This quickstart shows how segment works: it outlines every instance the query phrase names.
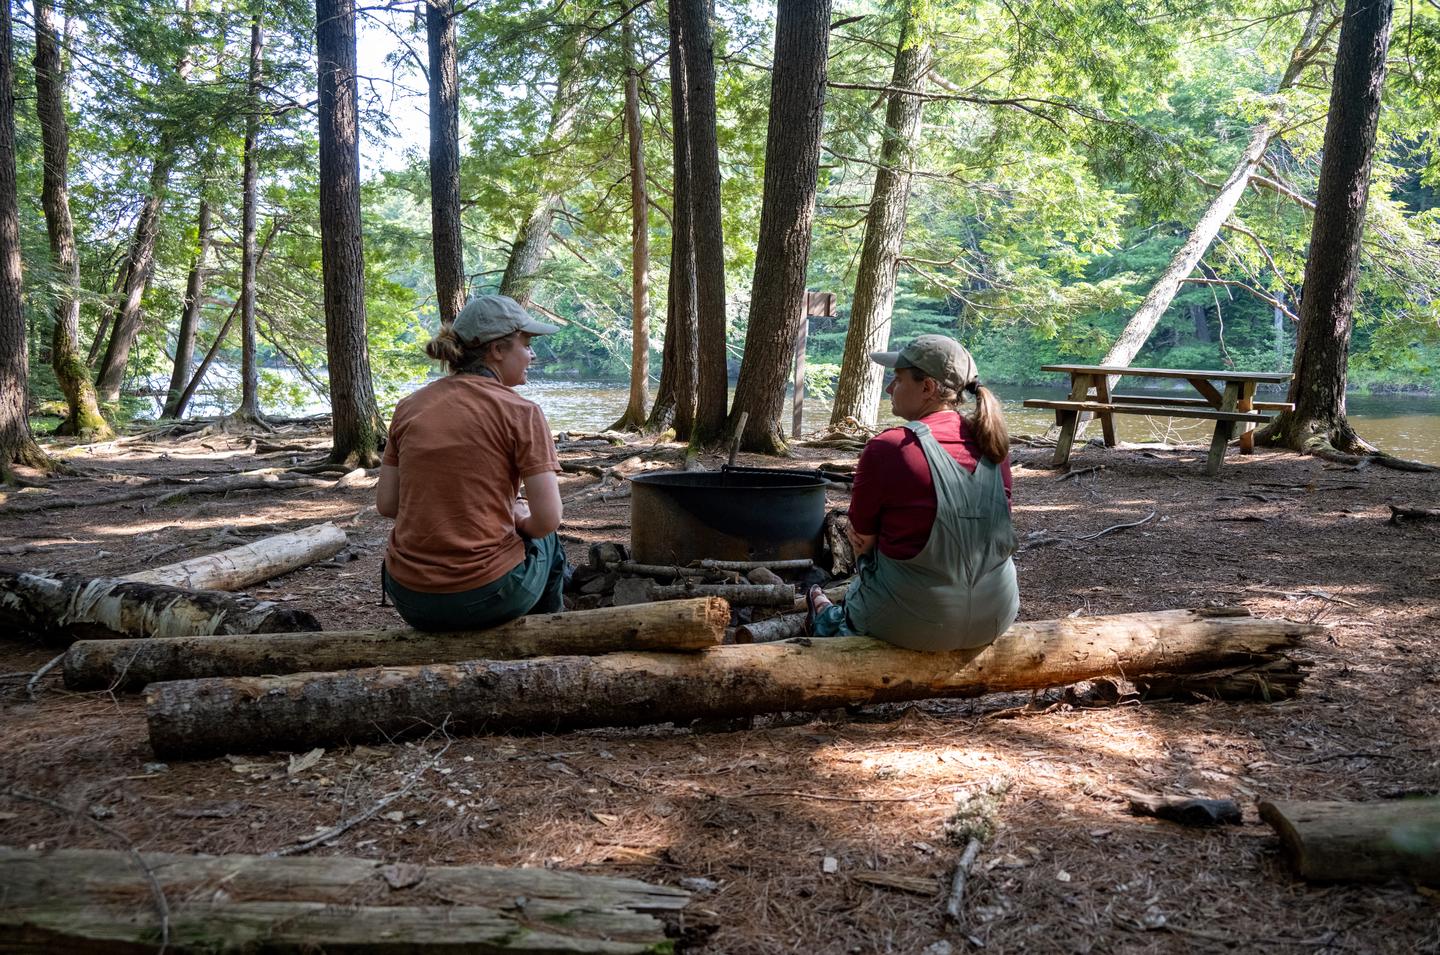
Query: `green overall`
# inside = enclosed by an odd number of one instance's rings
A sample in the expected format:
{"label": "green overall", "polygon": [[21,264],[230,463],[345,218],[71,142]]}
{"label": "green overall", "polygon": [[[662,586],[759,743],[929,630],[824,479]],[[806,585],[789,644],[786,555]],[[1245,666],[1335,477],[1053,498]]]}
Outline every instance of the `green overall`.
{"label": "green overall", "polygon": [[925,547],[912,559],[893,559],[874,550],[862,559],[859,573],[849,589],[844,606],[846,629],[913,650],[943,651],[986,646],[1007,630],[1018,614],[1019,598],[1013,555],[1016,544],[1000,467],[982,457],[973,475],[948,454],[922,422],[908,422],[904,425],[918,437],[930,469],[937,500],[936,519]]}

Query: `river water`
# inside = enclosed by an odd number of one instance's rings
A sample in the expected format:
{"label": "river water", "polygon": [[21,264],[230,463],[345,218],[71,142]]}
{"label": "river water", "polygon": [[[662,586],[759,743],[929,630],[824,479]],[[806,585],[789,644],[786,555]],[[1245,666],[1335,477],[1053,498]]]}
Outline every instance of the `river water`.
{"label": "river water", "polygon": [[[1350,419],[1363,438],[1392,454],[1440,465],[1440,396],[1374,396],[1354,394],[1346,399]],[[516,390],[542,406],[553,429],[592,431],[603,430],[618,419],[628,399],[628,382],[539,378]],[[1119,440],[1138,442],[1165,440],[1207,444],[1214,429],[1211,421],[1119,415],[1114,419]],[[995,386],[1002,401],[1011,432],[1040,434],[1053,424],[1053,412],[1024,409],[1022,402],[1026,397],[1062,399],[1068,397],[1066,387]],[[807,433],[824,430],[830,414],[829,401],[807,399],[803,431]],[[189,413],[200,415],[225,413],[230,406],[209,395],[198,395]],[[270,413],[311,414],[328,412],[326,402],[312,396],[308,402],[283,408],[266,408]],[[882,424],[897,425],[900,420],[888,415],[888,398],[882,405]],[[787,392],[785,418],[789,432],[790,399]],[[294,374],[282,369],[281,376]]]}
{"label": "river water", "polygon": [[[1354,394],[1347,397],[1347,411],[1353,425],[1363,438],[1394,455],[1440,465],[1440,396],[1375,396]],[[517,390],[542,406],[553,429],[600,431],[618,419],[628,399],[627,382],[555,380],[535,380]],[[1118,440],[1136,442],[1165,440],[1207,443],[1213,433],[1213,421],[1155,418],[1133,415],[1116,415],[1115,420]],[[1066,399],[1068,392],[1064,387],[1022,386],[996,386],[994,390],[1002,400],[1009,428],[1016,433],[1042,433],[1054,423],[1053,412],[1023,408],[1024,398]],[[807,400],[805,404],[804,432],[824,430],[830,413],[829,401]],[[888,398],[883,405],[882,424],[900,424],[899,420],[888,415]],[[786,407],[787,434],[790,402],[787,394]]]}

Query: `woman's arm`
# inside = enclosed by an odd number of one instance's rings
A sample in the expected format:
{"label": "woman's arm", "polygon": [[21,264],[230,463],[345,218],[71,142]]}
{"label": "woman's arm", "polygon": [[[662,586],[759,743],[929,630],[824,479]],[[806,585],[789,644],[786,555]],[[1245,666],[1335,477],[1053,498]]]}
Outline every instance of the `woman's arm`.
{"label": "woman's arm", "polygon": [[543,538],[558,530],[562,515],[562,507],[556,472],[544,471],[522,478],[529,511],[528,515],[519,517],[516,522],[516,530],[524,536],[531,538]]}
{"label": "woman's arm", "polygon": [[400,475],[398,466],[382,465],[376,491],[376,509],[381,516],[393,519],[398,513]]}

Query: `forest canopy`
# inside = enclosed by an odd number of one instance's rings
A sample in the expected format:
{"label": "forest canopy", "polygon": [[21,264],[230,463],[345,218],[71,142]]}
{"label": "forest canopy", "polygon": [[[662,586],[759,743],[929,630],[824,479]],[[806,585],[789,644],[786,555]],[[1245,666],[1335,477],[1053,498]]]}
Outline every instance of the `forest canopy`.
{"label": "forest canopy", "polygon": [[[892,339],[943,330],[968,343],[992,382],[1034,382],[1043,362],[1100,360],[1192,229],[1261,125],[1270,132],[1258,173],[1145,342],[1135,364],[1282,371],[1290,366],[1330,89],[1340,6],[1245,2],[836,1],[830,20],[823,127],[806,287],[837,293],[836,316],[809,319],[810,383],[832,388],[842,359],[877,176],[903,162],[910,181],[894,268]],[[105,409],[122,417],[184,412],[173,400],[211,353],[196,391],[211,412],[236,408],[242,395],[246,161],[254,162],[253,311],[259,406],[276,411],[328,392],[317,124],[316,7],[302,1],[77,0],[14,5],[15,149],[32,403],[41,413],[64,413],[53,357],[56,306],[78,300],[78,349]],[[626,78],[633,75],[643,162],[651,383],[660,376],[676,217],[670,14],[665,1],[483,0],[451,6],[458,103],[460,241],[467,293],[509,289],[566,327],[539,346],[543,374],[626,377],[632,357],[632,158],[627,151]],[[1427,0],[1396,10],[1369,199],[1350,362],[1351,385],[1380,390],[1434,390],[1440,358],[1440,114],[1440,7]],[[382,410],[435,371],[419,348],[441,321],[432,243],[430,154],[415,113],[432,87],[424,4],[360,5],[358,100],[365,327],[375,391]],[[697,272],[723,265],[728,373],[742,364],[757,260],[775,37],[774,5],[718,0],[711,23],[724,263],[696,260]],[[77,261],[73,281],[54,256],[44,210],[43,33],[55,43],[68,143],[68,197]],[[909,97],[920,105],[906,143],[887,119],[891,103]],[[544,226],[538,254],[519,262],[539,220]],[[154,231],[149,263],[135,260],[144,230]],[[133,343],[116,350],[117,328],[133,320]],[[911,88],[895,85],[908,54]]]}

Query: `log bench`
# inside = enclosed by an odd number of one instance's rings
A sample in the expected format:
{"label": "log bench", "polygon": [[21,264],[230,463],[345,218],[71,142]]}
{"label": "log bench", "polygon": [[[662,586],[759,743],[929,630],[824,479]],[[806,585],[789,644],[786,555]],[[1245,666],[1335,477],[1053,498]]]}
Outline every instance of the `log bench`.
{"label": "log bench", "polygon": [[[1281,401],[1255,401],[1254,396],[1257,385],[1288,383],[1290,374],[1181,369],[1132,368],[1125,366],[1046,365],[1041,370],[1070,374],[1071,388],[1068,400],[1025,399],[1024,407],[1054,410],[1060,430],[1054,457],[1055,467],[1066,464],[1082,414],[1091,414],[1101,421],[1105,446],[1116,445],[1113,416],[1119,414],[1214,420],[1215,429],[1205,470],[1208,475],[1217,475],[1236,425],[1241,425],[1240,444],[1242,454],[1253,450],[1253,427],[1268,422],[1274,412],[1293,410],[1293,404]],[[1112,388],[1121,376],[1186,380],[1199,394],[1195,397],[1112,393]]]}

